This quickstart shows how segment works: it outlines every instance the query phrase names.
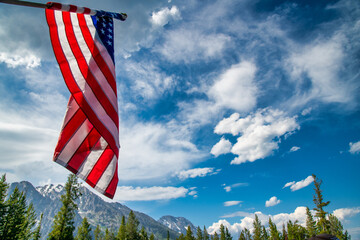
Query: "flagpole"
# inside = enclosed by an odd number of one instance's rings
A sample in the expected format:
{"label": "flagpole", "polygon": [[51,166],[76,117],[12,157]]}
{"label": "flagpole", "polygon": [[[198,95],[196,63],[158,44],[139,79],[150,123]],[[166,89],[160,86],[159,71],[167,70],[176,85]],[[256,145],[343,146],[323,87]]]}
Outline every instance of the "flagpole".
{"label": "flagpole", "polygon": [[[67,11],[81,13],[93,15],[108,16],[119,19],[119,20],[124,21],[125,21],[127,17],[127,13],[115,13],[103,11],[88,9],[90,8],[80,8],[76,6],[72,5],[63,4],[52,2],[50,2],[46,4],[33,2],[16,0],[0,0],[0,3],[4,3],[8,4],[24,6],[40,8],[49,9],[51,9],[63,11]],[[79,11],[75,11],[70,8],[73,7],[76,9],[79,9]]]}
{"label": "flagpole", "polygon": [[0,0],[0,3],[4,3],[8,4],[24,6],[40,8],[46,8],[44,9],[51,7],[51,4],[47,4],[32,2],[27,1],[11,0]]}

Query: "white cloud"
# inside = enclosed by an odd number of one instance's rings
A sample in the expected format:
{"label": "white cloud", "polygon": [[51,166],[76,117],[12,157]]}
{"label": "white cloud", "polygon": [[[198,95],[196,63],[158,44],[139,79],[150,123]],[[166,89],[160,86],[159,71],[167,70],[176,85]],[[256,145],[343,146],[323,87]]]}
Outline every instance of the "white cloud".
{"label": "white cloud", "polygon": [[234,188],[245,186],[247,186],[250,184],[246,183],[236,183],[234,184],[233,184],[229,186],[226,186],[224,183],[223,185],[226,192],[229,192]]}
{"label": "white cloud", "polygon": [[164,123],[160,124],[154,123],[142,123],[140,122],[134,123],[125,120],[120,122],[120,140],[121,148],[119,154],[119,175],[123,181],[140,180],[149,180],[160,182],[170,176],[174,176],[178,172],[187,169],[193,164],[199,161],[206,155],[197,149],[195,145],[191,143],[188,131],[181,125],[170,123]]}
{"label": "white cloud", "polygon": [[346,220],[344,219],[352,217],[360,213],[360,207],[355,207],[353,208],[343,208],[337,209],[333,211],[334,216],[335,216],[341,221]]}
{"label": "white cloud", "polygon": [[349,152],[353,154],[355,154],[360,153],[360,141],[354,143],[350,142],[349,145],[350,147]]}
{"label": "white cloud", "polygon": [[272,197],[268,200],[266,201],[265,206],[267,207],[271,207],[277,205],[282,201],[276,198],[278,197],[274,196]]}
{"label": "white cloud", "polygon": [[218,173],[219,171],[220,170],[214,171],[214,168],[193,168],[195,169],[185,170],[177,173],[177,176],[182,180],[188,179],[189,178],[204,177],[208,175],[213,175]]}
{"label": "white cloud", "polygon": [[122,186],[117,187],[116,195],[114,196],[114,200],[122,202],[123,201],[144,201],[163,200],[167,200],[179,198],[186,196],[189,190],[183,187],[160,187],[156,186],[147,188],[140,187]]}
{"label": "white cloud", "polygon": [[229,229],[230,233],[234,236],[238,236],[243,229],[246,228],[253,232],[253,222],[255,218],[255,214],[257,215],[262,224],[266,226],[270,217],[276,225],[278,229],[282,229],[282,224],[288,222],[290,219],[293,223],[296,219],[300,225],[305,226],[306,222],[306,207],[299,206],[301,207],[297,207],[293,213],[281,213],[274,215],[268,215],[261,212],[250,213],[244,212],[236,212],[232,214],[228,214],[221,217],[223,218],[240,217],[244,217],[240,221],[233,224],[230,224],[226,219],[222,219],[217,222],[213,223],[208,229],[209,234],[213,234],[217,231],[219,234],[220,225],[222,224]]}
{"label": "white cloud", "polygon": [[0,63],[5,63],[8,67],[13,68],[21,66],[24,66],[29,69],[30,68],[35,68],[41,65],[41,59],[34,55],[30,54],[29,55],[23,54],[22,56],[18,55],[12,55],[10,56],[9,54],[2,52],[0,52]]}
{"label": "white cloud", "polygon": [[247,61],[243,61],[239,63],[234,65],[233,65],[220,76],[215,82],[213,86],[209,89],[208,95],[215,100],[216,104],[220,106],[238,111],[247,111],[251,109],[255,106],[256,102],[257,89],[256,85],[254,81],[256,70],[256,66],[252,63]]}
{"label": "white cloud", "polygon": [[294,181],[286,183],[283,188],[290,187],[290,188],[292,191],[296,191],[308,186],[309,185],[314,181],[314,180],[312,176],[308,176],[306,179],[296,182]]}
{"label": "white cloud", "polygon": [[239,204],[243,202],[241,201],[226,201],[225,203],[224,201],[224,206],[228,207],[231,206],[239,205]]}
{"label": "white cloud", "polygon": [[157,12],[153,12],[151,17],[151,21],[153,25],[159,26],[163,26],[167,24],[171,19],[177,20],[181,18],[179,9],[175,6],[172,6],[171,9],[170,9],[166,7]]}
{"label": "white cloud", "polygon": [[223,137],[222,137],[220,141],[213,146],[210,152],[216,157],[222,154],[225,154],[230,152],[232,146],[231,142]]}
{"label": "white cloud", "polygon": [[290,152],[294,152],[300,150],[300,147],[296,146],[293,146],[290,150]]}
{"label": "white cloud", "polygon": [[215,133],[220,134],[230,133],[234,135],[241,135],[231,149],[232,154],[239,155],[230,164],[240,164],[248,161],[252,162],[266,157],[272,154],[273,150],[277,149],[280,142],[280,138],[285,135],[287,136],[300,128],[300,127],[296,121],[296,117],[287,117],[285,113],[279,110],[268,109],[258,110],[256,113],[240,119],[240,115],[236,113],[232,115],[227,119],[221,120],[215,128]]}

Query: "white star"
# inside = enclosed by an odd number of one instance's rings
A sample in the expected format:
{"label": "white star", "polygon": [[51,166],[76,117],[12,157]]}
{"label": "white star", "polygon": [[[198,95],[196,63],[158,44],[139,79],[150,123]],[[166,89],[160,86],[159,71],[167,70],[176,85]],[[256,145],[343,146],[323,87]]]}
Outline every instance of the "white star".
{"label": "white star", "polygon": [[107,29],[111,34],[112,30],[111,28],[110,28]]}
{"label": "white star", "polygon": [[107,35],[109,39],[112,39],[112,35],[110,34]]}
{"label": "white star", "polygon": [[105,30],[103,29],[101,29],[102,34],[105,34]]}
{"label": "white star", "polygon": [[112,44],[112,42],[111,41],[107,41],[108,45],[111,46]]}

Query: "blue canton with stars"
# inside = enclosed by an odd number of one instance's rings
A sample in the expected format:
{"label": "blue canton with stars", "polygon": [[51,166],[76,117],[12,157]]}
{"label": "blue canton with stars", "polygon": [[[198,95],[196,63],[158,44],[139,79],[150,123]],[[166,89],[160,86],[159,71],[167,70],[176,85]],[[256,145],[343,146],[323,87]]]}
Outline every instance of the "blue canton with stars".
{"label": "blue canton with stars", "polygon": [[113,19],[112,17],[104,16],[103,17],[97,16],[92,16],[93,22],[97,31],[98,34],[104,46],[105,46],[113,61],[115,64],[114,57],[114,42],[113,35],[114,37],[113,24]]}

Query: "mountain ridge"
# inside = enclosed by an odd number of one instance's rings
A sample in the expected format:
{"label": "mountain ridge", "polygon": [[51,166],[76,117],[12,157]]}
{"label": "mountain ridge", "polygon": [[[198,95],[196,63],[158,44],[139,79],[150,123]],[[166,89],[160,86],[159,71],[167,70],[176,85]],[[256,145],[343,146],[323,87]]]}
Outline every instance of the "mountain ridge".
{"label": "mountain ridge", "polygon": [[[117,202],[106,202],[100,197],[93,193],[85,187],[81,185],[80,190],[82,194],[77,201],[78,206],[78,210],[75,215],[75,227],[79,226],[83,218],[87,217],[93,231],[98,224],[104,229],[106,228],[114,230],[117,233],[123,215],[127,221],[127,217],[132,209],[131,209],[124,205]],[[60,209],[62,205],[60,198],[64,191],[64,187],[60,184],[56,185],[52,184],[34,187],[29,181],[22,181],[20,182],[15,182],[10,184],[8,191],[8,195],[10,195],[16,187],[26,194],[26,198],[28,203],[32,202],[37,216],[38,221],[42,212],[43,214],[43,219],[41,229],[42,239],[46,239],[47,235],[50,233],[54,218],[54,217]],[[167,239],[167,232],[169,231],[171,240],[177,238],[182,231],[173,230],[159,220],[165,217],[171,217],[176,220],[178,218],[170,216],[164,216],[157,221],[151,217],[144,213],[132,210],[139,222],[139,231],[143,226],[148,233],[154,233],[156,239]],[[186,219],[186,222],[191,222]]]}

